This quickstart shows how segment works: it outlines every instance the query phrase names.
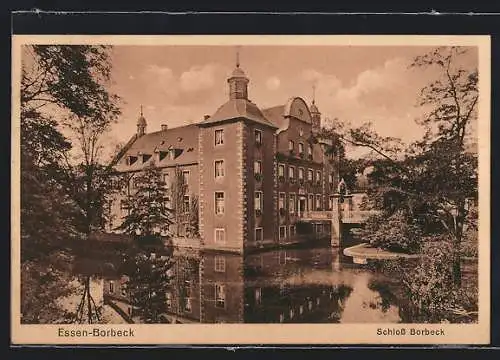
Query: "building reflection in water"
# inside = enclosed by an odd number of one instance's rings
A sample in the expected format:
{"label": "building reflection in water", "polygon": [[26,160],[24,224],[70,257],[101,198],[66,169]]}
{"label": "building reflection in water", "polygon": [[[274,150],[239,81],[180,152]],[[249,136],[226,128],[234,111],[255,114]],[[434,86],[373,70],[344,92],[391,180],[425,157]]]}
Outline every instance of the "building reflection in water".
{"label": "building reflection in water", "polygon": [[214,252],[192,252],[178,250],[175,255],[176,263],[172,270],[173,280],[167,298],[165,313],[165,322],[177,323],[336,323],[340,321],[345,302],[352,291],[351,287],[342,283],[336,284],[306,280],[306,273],[319,270],[331,273],[339,269],[334,263],[334,252],[307,250],[270,251],[263,253],[244,256],[237,254]]}

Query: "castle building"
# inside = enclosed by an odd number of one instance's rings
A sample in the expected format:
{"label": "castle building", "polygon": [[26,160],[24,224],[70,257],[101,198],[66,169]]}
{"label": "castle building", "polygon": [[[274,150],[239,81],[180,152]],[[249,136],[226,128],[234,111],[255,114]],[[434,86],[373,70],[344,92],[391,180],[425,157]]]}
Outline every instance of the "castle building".
{"label": "castle building", "polygon": [[[338,181],[338,167],[329,142],[317,138],[321,123],[321,114],[314,101],[309,107],[301,97],[292,97],[284,104],[265,109],[261,109],[249,99],[249,79],[238,63],[228,79],[229,99],[210,116],[195,124],[172,128],[162,124],[160,131],[147,132],[147,122],[141,111],[137,124],[137,131],[121,151],[115,162],[115,170],[129,175],[128,196],[133,195],[134,176],[152,162],[161,169],[167,186],[171,186],[176,173],[181,173],[188,190],[184,196],[186,206],[196,197],[198,205],[199,236],[195,240],[204,248],[242,252],[248,248],[297,242],[328,235],[330,230],[330,221],[315,216],[314,221],[306,215],[312,212],[331,210]],[[117,198],[112,204],[112,221],[108,229],[115,229],[128,210],[122,206],[123,198]],[[175,237],[190,237],[183,223],[178,223]]]}

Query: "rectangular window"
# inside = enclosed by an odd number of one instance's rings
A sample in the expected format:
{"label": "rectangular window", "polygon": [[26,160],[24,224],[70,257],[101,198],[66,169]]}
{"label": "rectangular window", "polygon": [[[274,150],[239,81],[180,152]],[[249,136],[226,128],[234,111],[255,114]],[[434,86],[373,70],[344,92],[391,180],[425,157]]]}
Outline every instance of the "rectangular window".
{"label": "rectangular window", "polygon": [[188,213],[190,210],[190,196],[188,195],[184,195],[183,200],[183,209],[184,213]]}
{"label": "rectangular window", "polygon": [[291,166],[289,166],[289,178],[292,182],[295,178],[295,167]]}
{"label": "rectangular window", "polygon": [[166,174],[163,174],[163,180],[165,184],[165,186],[168,190],[169,189],[171,184],[170,183],[170,178],[168,173],[164,173]]}
{"label": "rectangular window", "polygon": [[262,162],[260,160],[256,160],[255,162],[254,160],[254,174],[262,174]]}
{"label": "rectangular window", "polygon": [[221,215],[224,214],[225,207],[224,198],[224,192],[215,192],[215,212],[217,215]]}
{"label": "rectangular window", "polygon": [[164,199],[164,208],[167,209],[171,209],[171,201],[169,196],[166,196]]}
{"label": "rectangular window", "polygon": [[321,171],[317,171],[316,174],[316,180],[319,184],[321,181]]}
{"label": "rectangular window", "polygon": [[321,210],[321,195],[317,194],[319,195],[316,195],[316,210]]}
{"label": "rectangular window", "polygon": [[263,209],[263,195],[261,191],[256,191],[255,194],[255,202],[254,204],[255,210],[262,211]]}
{"label": "rectangular window", "polygon": [[312,169],[308,169],[308,181],[311,181],[312,183],[313,179],[313,171]]}
{"label": "rectangular window", "polygon": [[222,160],[218,160],[216,161],[215,162],[215,178],[219,178],[224,177],[225,170],[224,167],[224,161]]}
{"label": "rectangular window", "polygon": [[115,282],[111,281],[109,283],[109,291],[110,293],[114,293],[114,283]]}
{"label": "rectangular window", "polygon": [[296,198],[295,194],[291,193],[290,195],[289,193],[289,210],[290,214],[294,214],[296,211]]}
{"label": "rectangular window", "polygon": [[166,292],[166,305],[169,310],[172,306],[172,294],[170,292]]}
{"label": "rectangular window", "polygon": [[223,228],[216,228],[215,231],[215,242],[218,243],[224,244],[225,242],[225,229]]}
{"label": "rectangular window", "polygon": [[299,168],[298,171],[298,176],[299,180],[303,180],[304,178],[304,168]]}
{"label": "rectangular window", "polygon": [[219,308],[224,308],[225,306],[225,288],[223,284],[215,284],[215,306]]}
{"label": "rectangular window", "polygon": [[333,182],[333,174],[329,174],[328,180],[331,185]]}
{"label": "rectangular window", "polygon": [[290,225],[290,232],[289,230],[290,237],[294,237],[295,235],[295,225]]}
{"label": "rectangular window", "polygon": [[187,312],[191,312],[192,306],[191,298],[186,298],[185,300],[185,304],[184,311]]}
{"label": "rectangular window", "polygon": [[189,185],[189,181],[190,171],[188,170],[184,170],[183,172],[182,170],[183,184],[188,185]]}
{"label": "rectangular window", "polygon": [[334,197],[332,196],[330,196],[329,199],[329,210],[333,210]]}
{"label": "rectangular window", "polygon": [[280,177],[284,177],[285,169],[285,165],[283,164],[279,164],[278,169],[278,176]]}
{"label": "rectangular window", "polygon": [[309,145],[308,148],[308,155],[311,156],[312,156],[312,145]]}
{"label": "rectangular window", "polygon": [[323,232],[323,228],[322,224],[316,224],[316,232],[317,234],[321,234]]}
{"label": "rectangular window", "polygon": [[256,228],[255,231],[255,241],[258,242],[262,241],[263,239],[263,228],[259,227],[261,228]]}
{"label": "rectangular window", "polygon": [[215,130],[215,146],[222,145],[224,144],[224,133],[222,129],[218,129],[220,130]]}
{"label": "rectangular window", "polygon": [[279,209],[285,209],[285,193],[279,193]]}
{"label": "rectangular window", "polygon": [[262,131],[258,130],[255,130],[255,143],[259,145],[262,144]]}
{"label": "rectangular window", "polygon": [[299,143],[298,146],[299,154],[304,154],[304,145],[303,143]]}
{"label": "rectangular window", "polygon": [[293,151],[294,149],[294,142],[293,140],[289,140],[289,151]]}
{"label": "rectangular window", "polygon": [[226,265],[225,258],[224,256],[215,256],[215,272],[225,272]]}
{"label": "rectangular window", "polygon": [[313,211],[314,209],[314,195],[312,194],[310,194],[308,198],[308,211]]}
{"label": "rectangular window", "polygon": [[286,235],[286,226],[280,226],[279,229],[279,237],[280,241],[281,239],[285,239]]}

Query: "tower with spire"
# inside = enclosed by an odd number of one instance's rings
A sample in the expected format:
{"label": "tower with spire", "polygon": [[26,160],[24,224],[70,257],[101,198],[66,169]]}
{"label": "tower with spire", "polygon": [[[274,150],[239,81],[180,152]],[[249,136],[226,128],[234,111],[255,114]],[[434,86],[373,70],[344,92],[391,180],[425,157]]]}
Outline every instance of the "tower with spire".
{"label": "tower with spire", "polygon": [[231,75],[227,80],[229,84],[229,92],[230,100],[235,99],[243,99],[248,100],[248,86],[249,80],[244,72],[240,67],[239,52],[239,48],[236,53],[236,66]]}
{"label": "tower with spire", "polygon": [[319,132],[319,131],[321,127],[321,114],[318,108],[315,103],[315,93],[316,87],[317,86],[313,85],[313,94],[312,103],[310,107],[310,111],[312,119],[312,128],[313,132]]}
{"label": "tower with spire", "polygon": [[147,124],[146,120],[143,114],[143,107],[141,104],[140,112],[140,116],[137,122],[137,136],[139,137],[143,136],[146,132]]}

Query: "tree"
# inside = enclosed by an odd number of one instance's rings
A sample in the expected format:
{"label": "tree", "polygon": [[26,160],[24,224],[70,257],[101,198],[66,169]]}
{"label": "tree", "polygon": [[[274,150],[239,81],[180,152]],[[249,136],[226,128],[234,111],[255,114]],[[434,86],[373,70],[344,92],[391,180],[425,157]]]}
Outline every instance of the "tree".
{"label": "tree", "polygon": [[[405,148],[397,138],[379,136],[369,123],[357,128],[342,129],[331,135],[342,143],[368,148],[379,157],[369,161],[374,170],[368,176],[372,185],[369,204],[384,211],[382,216],[371,219],[368,227],[361,231],[361,237],[368,238],[375,244],[384,247],[407,245],[407,239],[410,243],[419,243],[421,258],[417,265],[408,266],[398,265],[393,273],[407,291],[412,306],[421,310],[432,302],[428,297],[423,306],[417,305],[423,291],[440,295],[436,300],[448,296],[454,312],[472,314],[478,305],[462,294],[477,292],[466,283],[462,283],[461,258],[463,250],[464,230],[467,238],[477,238],[477,214],[469,200],[477,200],[477,154],[471,150],[471,137],[477,115],[478,90],[477,85],[478,75],[477,68],[463,61],[470,49],[457,47],[441,47],[421,56],[417,56],[409,67],[413,69],[434,69],[437,78],[422,89],[417,105],[426,111],[419,123],[425,128],[426,132],[422,139]],[[432,313],[422,314],[432,319],[442,318],[449,319],[449,311],[433,302]],[[416,233],[421,238],[419,242],[412,235]]]}
{"label": "tree", "polygon": [[[178,236],[195,237],[199,237],[199,218],[198,197],[194,194],[188,192],[188,186],[185,181],[183,172],[180,167],[175,167],[174,175],[170,193],[171,197],[172,211],[174,215],[175,233]],[[187,204],[186,202],[187,197],[189,202]]]}
{"label": "tree", "polygon": [[[103,188],[96,188],[95,184],[108,184],[107,173],[99,163],[100,138],[120,113],[117,103],[119,98],[108,90],[111,69],[108,46],[81,46],[36,45],[24,47],[21,86],[21,137],[22,165],[21,180],[23,193],[21,205],[21,216],[23,237],[21,250],[23,255],[34,241],[39,244],[51,243],[53,238],[69,240],[79,238],[88,239],[91,230],[102,221],[101,205],[104,194]],[[82,301],[91,300],[88,279],[86,279]],[[74,150],[83,157],[83,161],[71,157]],[[68,130],[74,136],[67,138],[60,129]],[[89,306],[88,322],[94,317]],[[44,220],[33,223],[33,219]]]}
{"label": "tree", "polygon": [[144,254],[142,251],[129,261],[126,267],[125,273],[129,278],[125,285],[125,289],[133,306],[138,309],[140,318],[146,323],[161,323],[160,315],[164,311],[166,302],[166,294],[171,282],[170,270],[173,264],[170,256],[158,257]]}
{"label": "tree", "polygon": [[419,123],[426,128],[426,135],[402,152],[400,140],[389,137],[381,137],[371,128],[371,124],[366,124],[358,128],[350,129],[339,135],[341,141],[352,145],[365,147],[370,149],[379,155],[370,178],[378,187],[376,196],[380,199],[379,206],[387,211],[387,217],[399,209],[403,210],[409,222],[415,222],[421,224],[424,236],[447,234],[446,238],[453,243],[453,275],[455,285],[459,286],[461,281],[460,252],[464,226],[470,217],[467,202],[467,198],[477,198],[477,155],[467,150],[467,144],[473,123],[476,117],[478,95],[477,82],[478,75],[475,67],[465,67],[462,57],[467,54],[468,49],[456,47],[442,47],[421,56],[417,56],[411,64],[411,68],[434,68],[438,70],[438,78],[422,89],[419,104],[427,112]]}
{"label": "tree", "polygon": [[128,209],[128,213],[124,218],[122,223],[116,230],[123,230],[127,233],[137,237],[141,241],[147,241],[153,239],[159,239],[161,234],[165,234],[170,235],[170,227],[173,223],[172,218],[172,209],[168,208],[166,204],[167,196],[167,188],[162,176],[161,170],[152,163],[143,171],[139,173],[132,178],[135,189],[135,193],[126,200],[126,206]]}

